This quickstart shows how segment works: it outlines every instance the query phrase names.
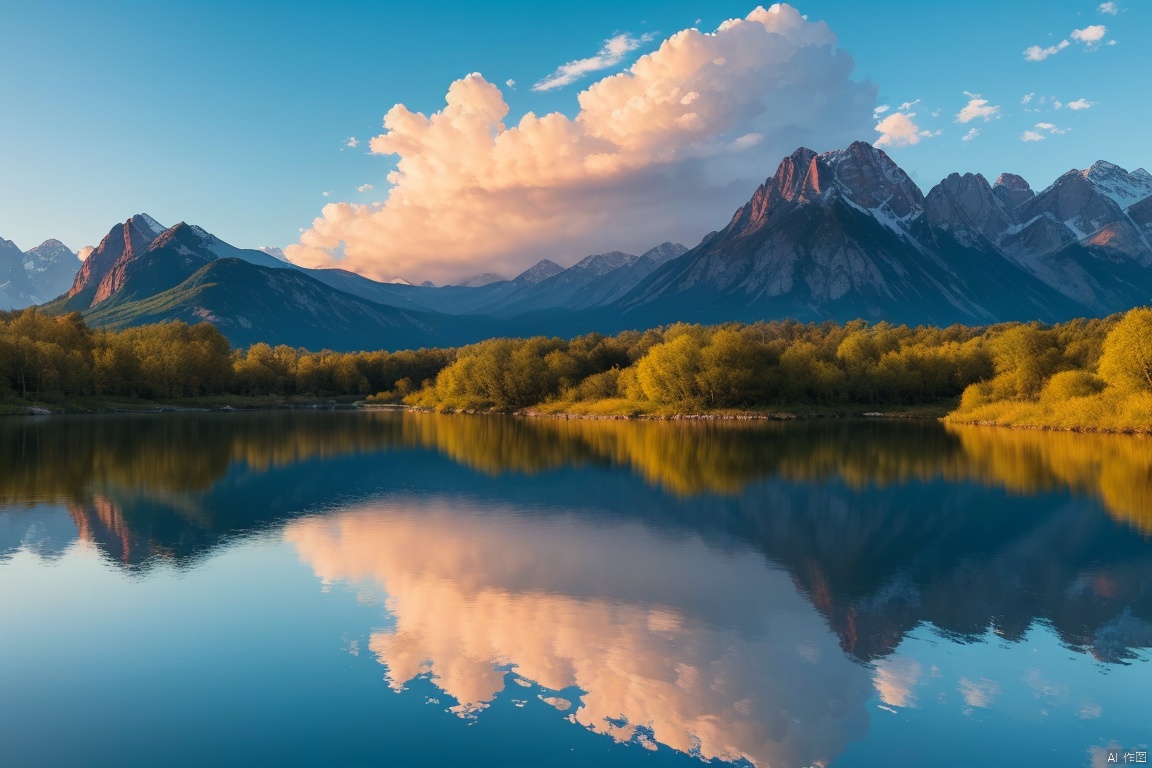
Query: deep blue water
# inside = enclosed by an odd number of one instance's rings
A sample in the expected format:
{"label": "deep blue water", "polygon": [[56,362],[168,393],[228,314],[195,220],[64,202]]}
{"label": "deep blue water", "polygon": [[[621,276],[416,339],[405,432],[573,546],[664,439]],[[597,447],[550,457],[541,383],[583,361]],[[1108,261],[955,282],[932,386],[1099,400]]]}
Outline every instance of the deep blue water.
{"label": "deep blue water", "polygon": [[691,766],[695,765],[840,766],[1104,765],[1108,747],[1147,751],[1152,738],[1152,442],[1132,439],[949,428],[939,424],[835,421],[732,426],[326,412],[25,418],[0,421],[0,766]]}

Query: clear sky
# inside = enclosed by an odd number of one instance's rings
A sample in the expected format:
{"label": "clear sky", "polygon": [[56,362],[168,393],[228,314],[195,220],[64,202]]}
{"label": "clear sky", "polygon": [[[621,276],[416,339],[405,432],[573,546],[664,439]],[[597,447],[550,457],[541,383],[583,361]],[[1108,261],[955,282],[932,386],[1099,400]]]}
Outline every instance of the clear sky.
{"label": "clear sky", "polygon": [[[546,257],[565,263],[600,249],[636,250],[666,238],[693,242],[728,216],[798,143],[825,152],[856,138],[877,142],[926,190],[951,171],[1018,172],[1040,190],[1064,171],[1104,158],[1130,169],[1152,165],[1148,140],[1152,109],[1145,82],[1152,71],[1152,3],[1136,0],[1106,3],[1078,0],[861,3],[856,0],[795,0],[802,22],[784,15],[752,17],[755,3],[726,0],[593,0],[569,4],[343,2],[72,2],[0,0],[0,235],[27,249],[52,236],[74,249],[96,243],[115,222],[145,211],[164,223],[195,222],[237,246],[294,245],[293,259],[320,266],[347,252],[346,265],[377,277],[444,280],[489,269],[507,273]],[[386,131],[381,118],[397,104],[428,116],[444,108],[448,88],[458,81],[455,112],[428,123],[401,113]],[[529,114],[562,113],[564,120],[520,122]],[[648,55],[646,68],[602,84]],[[746,20],[716,34],[724,19]],[[706,35],[669,37],[693,27]]]}

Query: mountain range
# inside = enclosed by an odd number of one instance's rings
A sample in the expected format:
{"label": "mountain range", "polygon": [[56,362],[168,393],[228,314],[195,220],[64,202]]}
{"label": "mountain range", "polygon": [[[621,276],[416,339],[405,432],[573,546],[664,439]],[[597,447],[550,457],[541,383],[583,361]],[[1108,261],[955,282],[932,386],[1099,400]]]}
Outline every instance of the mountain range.
{"label": "mountain range", "polygon": [[0,310],[16,309],[45,302],[59,295],[71,285],[80,264],[77,255],[57,240],[51,239],[27,251],[23,251],[11,241],[0,238]]}
{"label": "mountain range", "polygon": [[[198,226],[181,223],[167,229],[143,213],[113,228],[82,265],[65,294],[47,305],[47,311],[82,311],[92,325],[120,327],[168,319],[211,320],[238,346],[260,341],[340,350],[467,343],[491,336],[609,332],[681,321],[714,322],[791,318],[807,321],[863,319],[904,323],[985,324],[1009,320],[1054,322],[1081,316],[1102,316],[1152,301],[1152,174],[1100,161],[1085,170],[1070,170],[1038,193],[1021,177],[1005,172],[992,184],[979,174],[952,174],[924,194],[884,151],[858,141],[845,149],[821,154],[802,147],[789,156],[727,223],[692,249],[666,242],[640,255],[614,252],[590,256],[567,268],[545,259],[511,280],[485,273],[452,287],[378,282],[348,271],[304,269],[284,261],[276,249],[246,250],[229,245]],[[20,296],[41,296],[20,286]]]}

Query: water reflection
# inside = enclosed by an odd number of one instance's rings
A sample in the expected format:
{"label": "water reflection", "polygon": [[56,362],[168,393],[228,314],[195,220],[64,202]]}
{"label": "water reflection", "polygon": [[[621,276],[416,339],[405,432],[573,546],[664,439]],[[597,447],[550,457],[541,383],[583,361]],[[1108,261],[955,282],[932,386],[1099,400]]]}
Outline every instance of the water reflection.
{"label": "water reflection", "polygon": [[[317,577],[383,590],[394,627],[374,632],[369,644],[395,688],[428,673],[467,717],[485,710],[513,678],[544,687],[543,698],[591,730],[647,746],[660,744],[707,759],[746,760],[762,765],[827,763],[866,735],[870,699],[896,711],[913,707],[938,686],[934,664],[899,650],[927,628],[949,646],[1024,645],[1039,632],[1070,651],[1060,655],[1127,665],[1152,646],[1152,447],[1146,439],[905,423],[832,421],[785,424],[632,423],[328,412],[0,420],[0,566],[20,550],[58,559],[77,538],[89,542],[119,569],[145,576],[158,561],[189,569],[230,542],[266,530],[282,533]],[[948,683],[965,708],[977,712],[1017,695],[1021,680],[987,677],[978,665]],[[1043,698],[1053,689],[1039,668],[1023,685]],[[1076,718],[1098,717],[1099,706],[1085,693]]]}
{"label": "water reflection", "polygon": [[457,700],[456,713],[470,716],[485,708],[506,685],[502,667],[512,666],[518,676],[556,692],[576,686],[583,693],[572,715],[574,722],[622,741],[654,742],[707,759],[746,760],[762,766],[825,764],[867,729],[865,703],[872,692],[868,669],[843,655],[822,619],[788,577],[748,546],[720,548],[692,534],[666,535],[634,521],[598,522],[573,513],[537,518],[514,509],[467,507],[446,499],[422,499],[375,505],[291,524],[284,533],[321,579],[367,583],[387,593],[387,610],[395,619],[395,629],[373,633],[370,644],[395,688],[429,672],[438,686]]}
{"label": "water reflection", "polygon": [[400,450],[431,449],[461,465],[489,475],[528,475],[580,466],[625,468],[655,487],[674,495],[737,494],[754,482],[773,477],[802,481],[838,478],[855,488],[942,479],[954,482],[971,481],[1025,495],[1056,491],[1095,497],[1114,517],[1152,536],[1152,440],[1146,437],[1012,430],[919,422],[900,423],[835,420],[792,423],[674,423],[462,417],[417,414],[313,412],[309,413],[215,414],[0,420],[0,506],[36,501],[89,503],[95,494],[127,490],[165,494],[210,490],[235,466],[254,473],[345,456]]}

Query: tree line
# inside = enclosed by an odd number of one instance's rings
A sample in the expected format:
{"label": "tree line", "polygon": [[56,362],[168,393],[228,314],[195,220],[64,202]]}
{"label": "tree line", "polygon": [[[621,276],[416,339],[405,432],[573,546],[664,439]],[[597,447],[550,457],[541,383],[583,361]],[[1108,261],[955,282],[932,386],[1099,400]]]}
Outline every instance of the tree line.
{"label": "tree line", "polygon": [[0,397],[42,398],[88,396],[170,399],[210,395],[347,396],[447,410],[511,410],[535,407],[581,412],[694,412],[718,409],[756,409],[788,404],[908,405],[961,398],[953,419],[1060,426],[1104,426],[1123,429],[1152,428],[1152,309],[1137,308],[1119,317],[1075,320],[1056,325],[1010,323],[984,327],[912,327],[862,322],[806,324],[790,320],[713,326],[678,324],[643,332],[629,331],[610,336],[594,333],[567,340],[556,338],[492,339],[455,349],[338,353],[259,344],[235,351],[212,325],[174,322],[115,331],[88,328],[79,315],[49,316],[32,309],[0,315]]}
{"label": "tree line", "polygon": [[430,349],[412,351],[353,353],[316,352],[260,343],[246,349],[232,350],[228,341],[212,324],[173,322],[117,330],[89,329],[79,314],[51,316],[32,308],[13,313],[0,312],[0,397],[48,400],[84,397],[108,397],[165,400],[218,395],[281,396],[370,396],[398,399],[434,378],[454,357],[454,350]]}

